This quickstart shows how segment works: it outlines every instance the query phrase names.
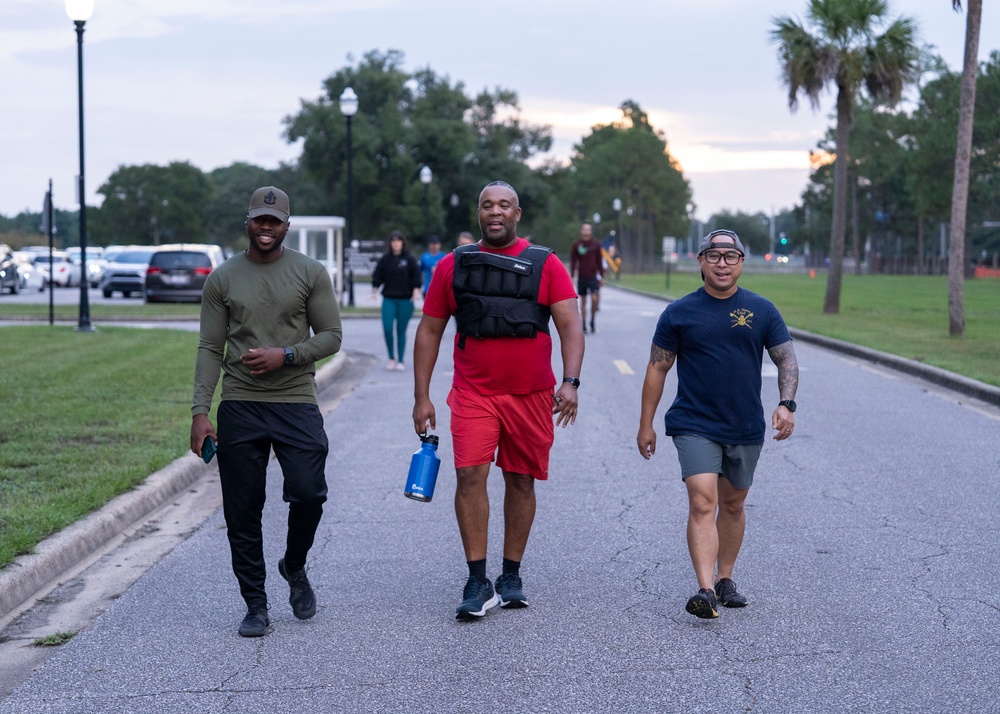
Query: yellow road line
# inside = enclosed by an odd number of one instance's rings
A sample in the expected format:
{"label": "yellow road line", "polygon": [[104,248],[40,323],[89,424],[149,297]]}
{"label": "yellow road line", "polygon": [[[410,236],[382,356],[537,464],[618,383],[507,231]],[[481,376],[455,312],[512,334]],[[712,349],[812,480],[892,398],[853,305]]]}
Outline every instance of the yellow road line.
{"label": "yellow road line", "polygon": [[616,367],[621,374],[626,375],[633,375],[635,374],[633,370],[625,360],[617,359],[612,361]]}

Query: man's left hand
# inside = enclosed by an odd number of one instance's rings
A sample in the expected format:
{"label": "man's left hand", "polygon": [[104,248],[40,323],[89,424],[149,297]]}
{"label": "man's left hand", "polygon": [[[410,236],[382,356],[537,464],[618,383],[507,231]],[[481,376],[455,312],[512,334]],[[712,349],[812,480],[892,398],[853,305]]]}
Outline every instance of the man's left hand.
{"label": "man's left hand", "polygon": [[780,406],[773,412],[771,422],[772,428],[777,432],[773,437],[774,440],[784,440],[790,437],[794,429],[795,423],[794,414],[784,406]]}
{"label": "man's left hand", "polygon": [[241,356],[242,363],[249,369],[252,376],[262,375],[281,368],[284,364],[284,349],[279,347],[268,347],[266,348],[253,348]]}
{"label": "man's left hand", "polygon": [[568,383],[563,383],[559,389],[554,395],[552,413],[557,416],[556,425],[564,428],[571,424],[575,424],[575,420],[578,412],[578,396],[577,389]]}

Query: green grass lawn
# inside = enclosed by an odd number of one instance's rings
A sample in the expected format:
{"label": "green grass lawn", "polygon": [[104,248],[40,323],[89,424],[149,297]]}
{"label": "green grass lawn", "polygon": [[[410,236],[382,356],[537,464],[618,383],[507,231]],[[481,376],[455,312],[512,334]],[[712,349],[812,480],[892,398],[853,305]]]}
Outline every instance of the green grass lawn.
{"label": "green grass lawn", "polygon": [[198,334],[191,332],[104,327],[92,333],[80,333],[67,326],[30,325],[0,328],[5,360],[0,378],[0,401],[3,410],[0,437],[0,567],[19,554],[30,552],[34,545],[143,481],[149,475],[188,451],[193,373]]}
{"label": "green grass lawn", "polygon": [[[150,474],[188,452],[191,394],[197,336],[194,332],[136,329],[103,325],[93,333],[77,333],[72,324],[50,327],[44,323],[0,328],[4,359],[0,388],[0,568],[20,554],[30,552],[37,543],[143,481]],[[754,274],[750,266],[739,283],[775,301],[790,326],[929,363],[1000,387],[1000,280],[979,279],[966,282],[966,338],[948,338],[946,277],[845,276],[840,315],[822,314],[825,276]],[[94,319],[195,319],[198,305],[121,305],[92,305]],[[697,273],[674,273],[668,290],[664,274],[622,277],[621,286],[678,297],[702,285]],[[0,303],[0,318],[24,316],[47,317],[48,305],[12,305]],[[57,306],[57,317],[75,322],[77,307]],[[344,308],[344,314],[372,314],[373,310]]]}
{"label": "green grass lawn", "polygon": [[[825,315],[822,310],[826,286],[826,275],[810,278],[808,274],[755,274],[748,265],[738,284],[773,300],[789,326],[916,360],[1000,387],[1000,279],[976,279],[965,282],[965,311],[966,333],[964,338],[951,338],[948,334],[947,279],[942,276],[844,276],[839,314]],[[679,297],[702,285],[699,273],[671,273],[669,289],[664,274],[625,276],[616,284],[648,292]]]}

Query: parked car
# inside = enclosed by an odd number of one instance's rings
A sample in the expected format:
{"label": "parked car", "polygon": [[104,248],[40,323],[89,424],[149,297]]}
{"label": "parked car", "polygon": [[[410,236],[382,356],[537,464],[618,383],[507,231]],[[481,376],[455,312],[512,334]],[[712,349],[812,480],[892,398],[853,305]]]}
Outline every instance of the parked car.
{"label": "parked car", "polygon": [[35,266],[32,261],[37,253],[21,250],[23,251],[14,251],[14,257],[17,264],[17,268],[20,279],[20,290],[34,290],[43,291],[48,282],[48,271],[39,266]]}
{"label": "parked car", "polygon": [[162,246],[154,253],[146,270],[144,299],[147,303],[158,302],[201,302],[204,285],[208,275],[224,260],[222,250],[218,246],[198,244],[176,244]]}
{"label": "parked car", "polygon": [[0,243],[0,293],[4,290],[8,290],[13,294],[18,293],[21,287],[21,279],[18,270],[18,263],[15,258],[13,252],[8,245]]}
{"label": "parked car", "polygon": [[33,265],[45,271],[48,276],[45,282],[46,285],[50,283],[59,287],[71,287],[79,285],[79,268],[70,262],[67,254],[62,251],[52,251],[50,264],[50,255],[47,251],[34,253]]}
{"label": "parked car", "polygon": [[143,294],[146,270],[150,260],[156,249],[149,247],[136,247],[114,254],[104,268],[100,284],[100,288],[104,297],[109,298],[116,292],[121,292],[126,299],[134,293]]}
{"label": "parked car", "polygon": [[[88,282],[91,287],[95,288],[99,286],[103,272],[104,262],[101,257],[103,249],[98,246],[88,247],[87,252],[87,272],[89,277]],[[78,247],[70,247],[65,250],[68,255],[71,262],[76,266],[81,267],[82,260],[81,256],[82,250]],[[76,278],[76,284],[79,285],[79,277]]]}

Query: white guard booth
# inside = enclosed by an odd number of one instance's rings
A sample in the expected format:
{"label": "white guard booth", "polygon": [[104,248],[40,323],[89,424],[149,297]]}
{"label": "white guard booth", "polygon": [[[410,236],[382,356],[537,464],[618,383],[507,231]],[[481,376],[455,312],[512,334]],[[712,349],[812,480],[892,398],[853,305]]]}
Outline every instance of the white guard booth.
{"label": "white guard booth", "polygon": [[346,223],[344,217],[332,216],[293,216],[289,218],[290,228],[285,241],[286,245],[323,263],[330,272],[338,299],[342,299],[343,287],[343,236]]}

